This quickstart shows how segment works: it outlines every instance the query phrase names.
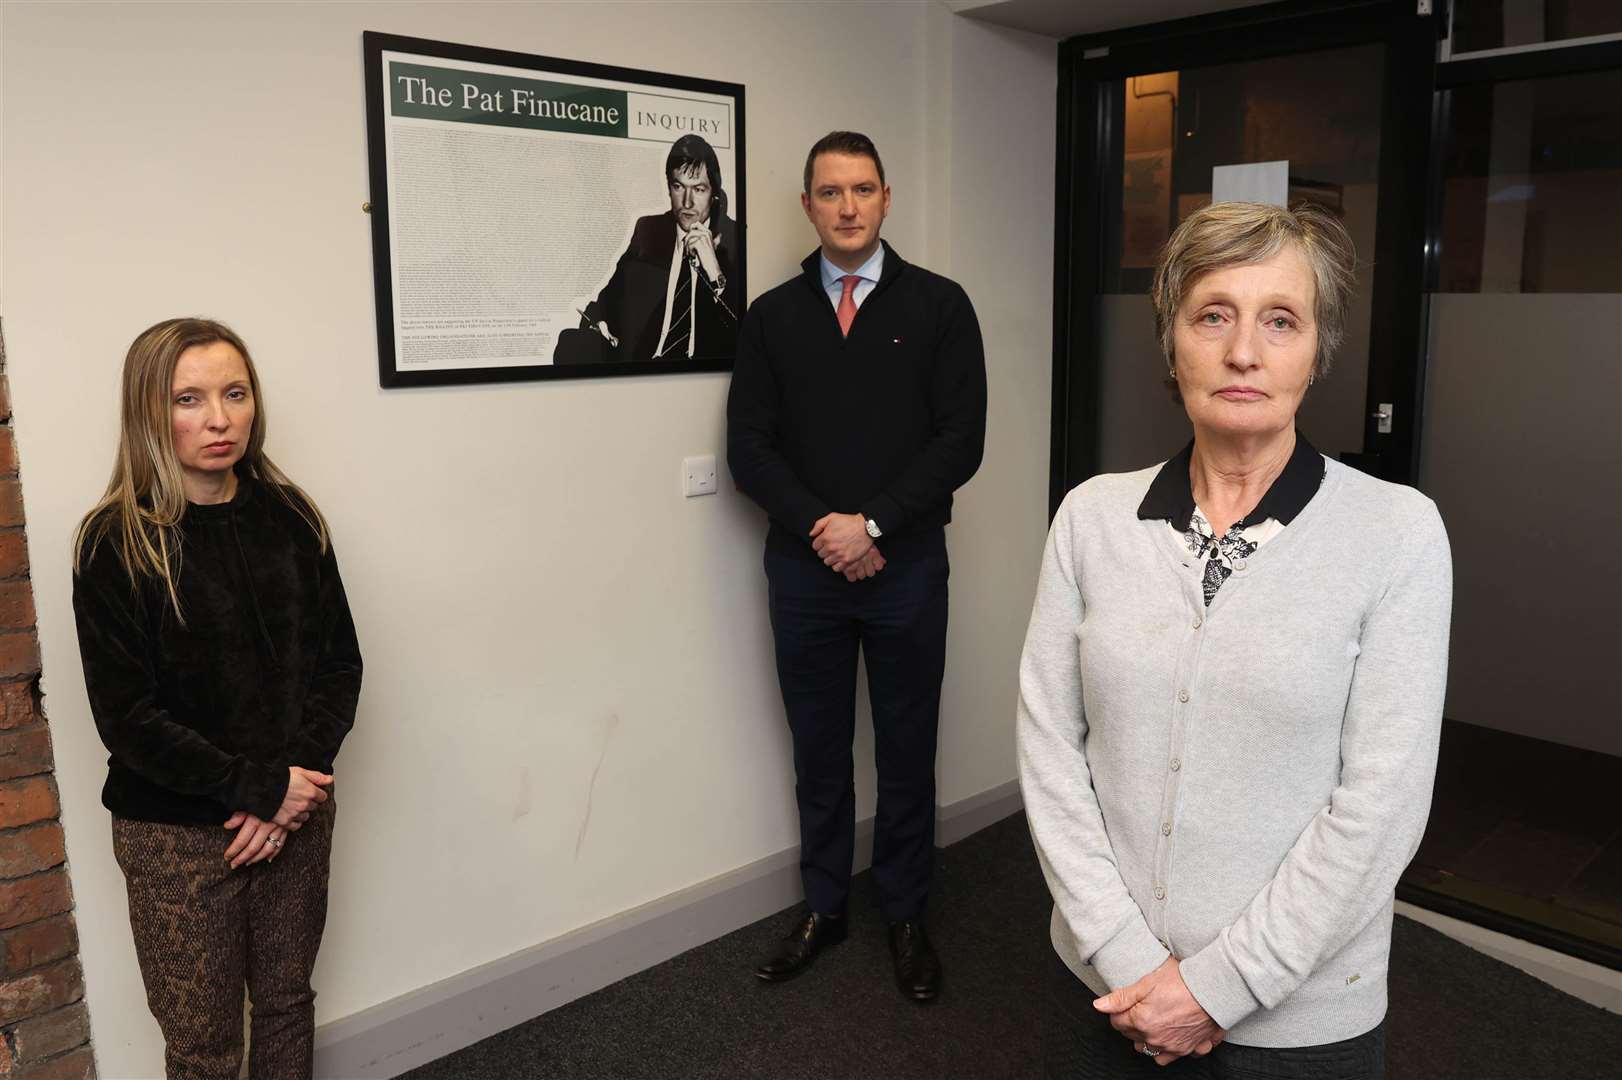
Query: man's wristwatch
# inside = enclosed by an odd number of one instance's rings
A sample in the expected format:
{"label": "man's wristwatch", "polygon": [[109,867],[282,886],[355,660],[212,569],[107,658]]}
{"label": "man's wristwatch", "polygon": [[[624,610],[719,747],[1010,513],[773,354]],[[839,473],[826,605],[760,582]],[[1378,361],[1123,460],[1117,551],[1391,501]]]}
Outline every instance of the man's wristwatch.
{"label": "man's wristwatch", "polygon": [[864,515],[865,529],[870,538],[877,539],[882,537],[882,531],[874,519]]}

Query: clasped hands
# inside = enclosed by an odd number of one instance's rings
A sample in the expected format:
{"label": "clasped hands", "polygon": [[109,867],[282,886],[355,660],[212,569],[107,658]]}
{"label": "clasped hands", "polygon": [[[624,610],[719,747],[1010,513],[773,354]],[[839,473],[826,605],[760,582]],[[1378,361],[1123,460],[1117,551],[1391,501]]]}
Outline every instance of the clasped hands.
{"label": "clasped hands", "polygon": [[718,260],[715,238],[706,227],[700,224],[689,228],[682,234],[681,243],[686,254],[697,259],[710,282],[718,281],[722,273]]}
{"label": "clasped hands", "polygon": [[884,568],[886,562],[873,540],[866,531],[866,519],[860,514],[830,513],[817,520],[810,533],[813,549],[826,566],[853,582],[872,577]]}
{"label": "clasped hands", "polygon": [[1181,977],[1179,961],[1171,956],[1159,967],[1135,983],[1111,992],[1093,1001],[1094,1008],[1110,1016],[1110,1024],[1124,1036],[1132,1040],[1140,1051],[1146,1046],[1159,1052],[1153,1059],[1157,1065],[1168,1065],[1182,1057],[1206,1055],[1227,1036],[1192,995]]}
{"label": "clasped hands", "polygon": [[275,858],[289,833],[302,827],[314,810],[329,797],[325,788],[333,782],[333,775],[290,765],[288,786],[281,806],[273,817],[267,821],[243,810],[234,812],[223,825],[226,830],[239,830],[223,855],[232,869]]}

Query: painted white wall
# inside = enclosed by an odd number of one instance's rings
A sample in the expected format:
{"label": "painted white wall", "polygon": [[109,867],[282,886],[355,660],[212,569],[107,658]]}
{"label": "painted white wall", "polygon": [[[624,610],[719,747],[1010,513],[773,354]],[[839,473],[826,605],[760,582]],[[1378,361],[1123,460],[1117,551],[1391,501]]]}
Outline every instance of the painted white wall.
{"label": "painted white wall", "polygon": [[[265,385],[273,456],[315,496],[331,519],[368,667],[359,721],[337,764],[341,806],[328,931],[317,974],[319,1022],[334,1020],[787,848],[796,842],[789,749],[773,672],[760,559],[765,518],[723,479],[719,496],[684,501],[677,482],[683,455],[723,451],[724,374],[385,392],[377,387],[360,52],[366,29],[736,81],[746,84],[750,287],[755,294],[788,276],[815,240],[796,202],[805,147],[833,126],[868,131],[884,154],[896,204],[885,233],[905,256],[960,279],[976,302],[987,338],[991,404],[986,463],[962,495],[950,535],[955,575],[939,773],[941,802],[953,802],[1011,780],[1015,668],[1045,527],[1050,370],[1055,51],[1053,42],[960,19],[936,3],[666,4],[337,3],[95,4],[11,2],[3,26],[3,256],[0,277],[45,672],[97,1051],[103,1076],[157,1076],[162,1048],[141,992],[99,790],[105,762],[86,704],[70,608],[69,535],[105,482],[115,443],[117,369],[132,336],[158,318],[198,312],[230,321],[253,347]],[[859,813],[872,812],[871,738],[861,739]]]}

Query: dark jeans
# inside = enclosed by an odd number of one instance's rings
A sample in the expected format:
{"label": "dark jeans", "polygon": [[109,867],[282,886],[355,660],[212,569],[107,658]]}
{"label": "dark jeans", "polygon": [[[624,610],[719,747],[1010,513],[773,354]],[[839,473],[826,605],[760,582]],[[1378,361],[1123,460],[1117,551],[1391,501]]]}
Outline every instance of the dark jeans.
{"label": "dark jeans", "polygon": [[1096,995],[1070,972],[1056,955],[1050,954],[1048,1017],[1043,1047],[1046,1077],[1050,1080],[1384,1080],[1384,1023],[1365,1034],[1335,1043],[1302,1047],[1270,1048],[1223,1043],[1204,1058],[1183,1058],[1163,1067],[1136,1051],[1134,1043],[1110,1027],[1109,1018],[1091,1007]]}
{"label": "dark jeans", "polygon": [[280,856],[231,871],[222,854],[236,834],[217,826],[168,825],[112,818],[114,854],[126,878],[134,942],[149,1006],[164,1036],[168,1080],[237,1080],[243,1051],[243,990],[252,1003],[249,1075],[254,1080],[306,1080],[312,1075],[314,996],[309,980],[324,929],[335,797],[322,804],[300,830],[290,833]]}
{"label": "dark jeans", "polygon": [[875,578],[852,583],[814,560],[768,547],[765,562],[779,679],[793,742],[801,842],[801,874],[806,901],[813,911],[842,914],[848,901],[854,842],[853,742],[858,651],[865,657],[875,736],[877,802],[872,870],[884,916],[892,921],[919,917],[925,905],[932,871],[935,810],[935,760],[941,684],[944,670],[949,570],[943,532],[939,530],[900,544],[878,541],[889,563]]}

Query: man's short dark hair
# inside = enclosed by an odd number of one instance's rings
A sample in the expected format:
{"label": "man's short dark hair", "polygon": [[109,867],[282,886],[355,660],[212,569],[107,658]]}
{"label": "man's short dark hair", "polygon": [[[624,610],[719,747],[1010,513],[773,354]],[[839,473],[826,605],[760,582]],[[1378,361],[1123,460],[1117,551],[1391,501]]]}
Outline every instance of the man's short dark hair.
{"label": "man's short dark hair", "polygon": [[874,144],[870,138],[861,133],[849,131],[833,131],[824,136],[813,145],[807,157],[804,170],[804,191],[810,195],[815,160],[820,154],[831,153],[868,157],[873,161],[882,186],[885,182],[884,167]]}
{"label": "man's short dark hair", "polygon": [[712,199],[720,214],[725,214],[726,201],[720,164],[714,150],[706,140],[695,134],[688,134],[681,137],[672,144],[665,163],[666,183],[670,183],[678,171],[689,171],[701,166],[707,170],[707,177],[713,193]]}

